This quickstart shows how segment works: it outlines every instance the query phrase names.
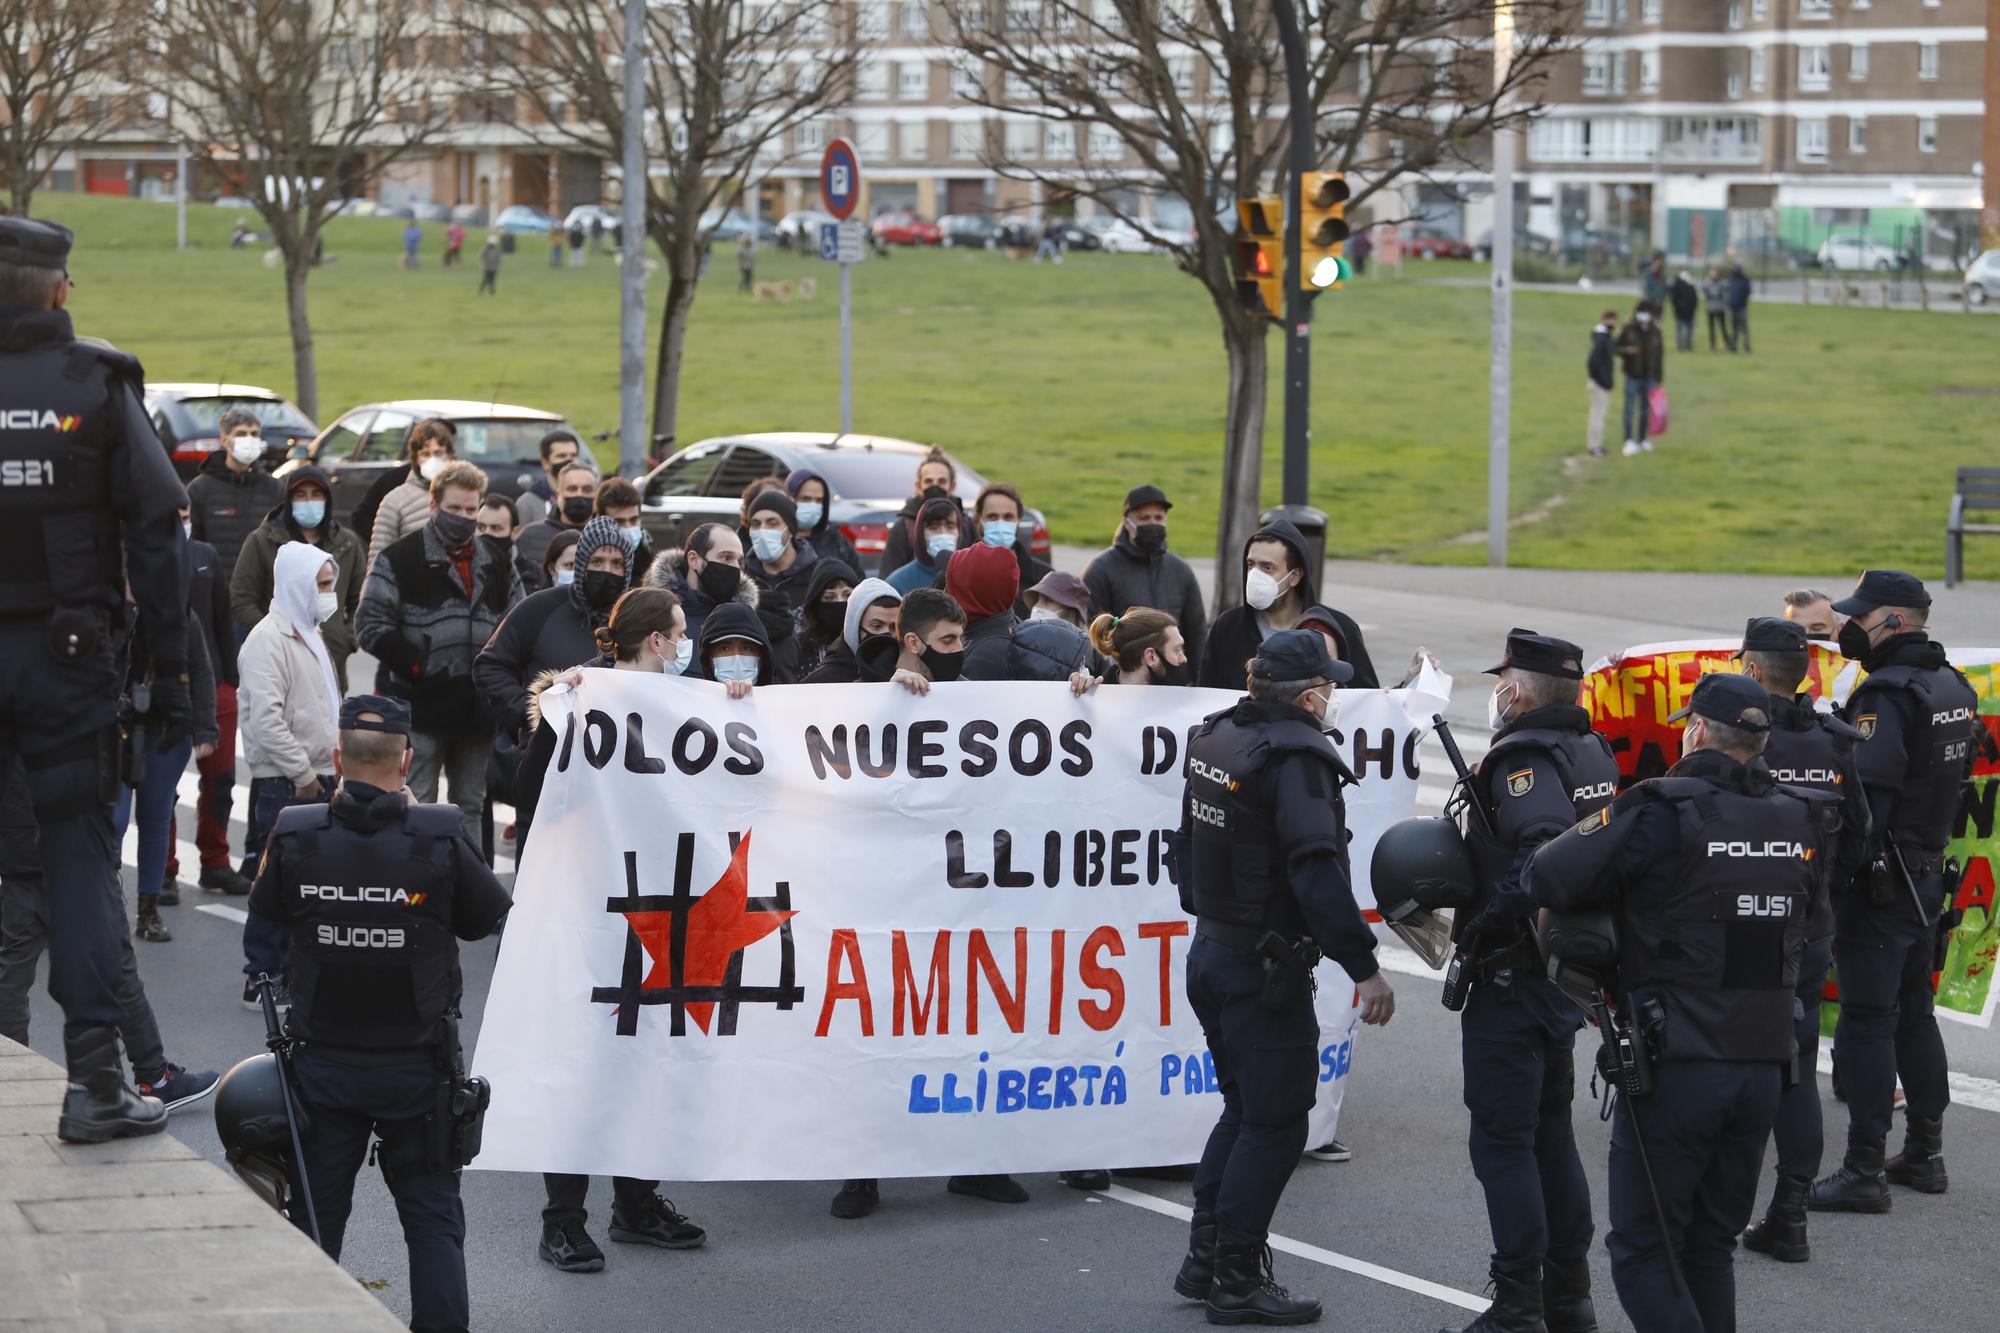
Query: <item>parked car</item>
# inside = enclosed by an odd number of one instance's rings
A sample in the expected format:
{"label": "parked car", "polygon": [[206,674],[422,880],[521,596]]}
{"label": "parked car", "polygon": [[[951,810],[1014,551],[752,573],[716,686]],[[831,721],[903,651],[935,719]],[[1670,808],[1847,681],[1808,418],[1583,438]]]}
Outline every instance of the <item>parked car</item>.
{"label": "parked car", "polygon": [[978,214],[948,214],[938,219],[937,225],[942,237],[941,243],[946,247],[967,248],[993,248],[1000,243],[1001,227],[989,216]]}
{"label": "parked car", "polygon": [[[1553,259],[1557,257],[1559,248],[1557,242],[1553,239],[1525,229],[1515,231],[1513,244],[1516,255],[1526,255],[1542,258]],[[1482,232],[1475,248],[1475,257],[1482,262],[1491,261],[1493,231],[1489,228]]]}
{"label": "parked car", "polygon": [[1907,258],[1886,245],[1858,233],[1829,235],[1819,248],[1816,259],[1821,267],[1828,271],[1866,271],[1888,272],[1906,266]]}
{"label": "parked car", "polygon": [[454,212],[453,207],[439,203],[426,202],[412,205],[410,210],[413,217],[420,222],[447,222],[452,219]]}
{"label": "parked car", "polygon": [[809,209],[791,212],[774,225],[774,233],[779,243],[816,252],[822,225],[833,223],[837,221],[830,213]]}
{"label": "parked car", "polygon": [[943,238],[938,225],[927,221],[908,211],[892,210],[878,215],[872,222],[873,234],[878,243],[890,245],[939,245]]}
{"label": "parked car", "polygon": [[1104,248],[1097,233],[1067,218],[1058,220],[1057,234],[1064,251],[1098,251]]}
{"label": "parked car", "polygon": [[239,196],[220,196],[213,201],[213,206],[220,208],[245,210],[254,208],[255,204],[251,199]]}
{"label": "parked car", "polygon": [[502,210],[494,220],[493,226],[500,231],[518,234],[544,235],[557,225],[554,220],[541,210],[527,205],[512,205]]}
{"label": "parked car", "polygon": [[262,387],[235,384],[174,382],[146,384],[143,397],[145,409],[183,481],[191,480],[219,445],[217,432],[220,415],[231,407],[243,407],[253,412],[263,424],[266,465],[277,466],[294,446],[311,440],[319,429],[301,410],[278,393]]}
{"label": "parked car", "polygon": [[615,212],[599,204],[588,203],[575,206],[566,215],[562,224],[566,232],[571,227],[580,225],[587,235],[594,220],[598,223],[603,235],[609,235],[621,220]]}
{"label": "parked car", "polygon": [[1405,257],[1424,260],[1447,259],[1473,259],[1473,248],[1461,238],[1434,226],[1419,225],[1404,229],[1402,244]]}
{"label": "parked car", "polygon": [[1097,217],[1084,224],[1084,229],[1093,234],[1103,252],[1118,254],[1138,254],[1153,253],[1159,248],[1128,221],[1114,217]]}
{"label": "parked car", "polygon": [[1818,252],[1786,241],[1777,236],[1768,234],[1744,238],[1730,244],[1727,254],[1719,261],[1726,267],[1729,262],[1742,263],[1748,271],[1769,268],[1804,269],[1821,267]]}
{"label": "parked car", "polygon": [[476,204],[466,204],[453,207],[450,212],[450,219],[470,228],[488,226],[488,211],[484,206]]}
{"label": "parked car", "polygon": [[1965,271],[1964,298],[1969,306],[1984,305],[1989,299],[2000,295],[2000,249],[1986,251],[1977,257]]}
{"label": "parked car", "polygon": [[1639,258],[1631,237],[1618,231],[1581,228],[1573,228],[1565,233],[1562,242],[1563,257],[1570,262],[1584,263],[1630,270]]}
{"label": "parked car", "polygon": [[709,242],[735,242],[746,234],[754,233],[759,244],[776,242],[778,235],[778,226],[766,219],[752,220],[742,209],[717,207],[704,211],[699,220],[699,226],[710,229]]}
{"label": "parked car", "polygon": [[[653,537],[656,550],[680,546],[691,529],[710,521],[737,523],[743,487],[759,476],[787,474],[804,465],[826,476],[831,493],[829,519],[854,546],[867,574],[880,561],[890,529],[907,498],[920,461],[930,446],[894,438],[824,432],[771,432],[712,438],[688,446],[661,463],[642,479],[642,522]],[[955,459],[957,496],[969,509],[986,483],[982,476]],[[1033,554],[1048,559],[1050,538],[1043,514],[1030,509],[1023,520],[1035,524],[1030,543]]]}
{"label": "parked car", "polygon": [[[455,454],[486,471],[490,492],[517,497],[540,469],[539,441],[548,430],[569,425],[559,414],[529,407],[482,401],[438,399],[392,401],[364,405],[346,411],[302,451],[303,459],[325,469],[332,485],[333,514],[346,523],[383,473],[407,464],[406,438],[417,421],[437,416],[455,426]],[[281,477],[297,465],[296,459],[277,469]]]}

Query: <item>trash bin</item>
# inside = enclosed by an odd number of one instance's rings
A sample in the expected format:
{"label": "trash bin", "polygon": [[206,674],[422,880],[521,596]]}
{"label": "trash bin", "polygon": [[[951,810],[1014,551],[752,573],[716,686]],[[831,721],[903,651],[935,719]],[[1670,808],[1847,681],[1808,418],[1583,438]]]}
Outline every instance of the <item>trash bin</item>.
{"label": "trash bin", "polygon": [[1308,569],[1313,587],[1317,588],[1323,585],[1323,568],[1325,561],[1326,532],[1328,517],[1324,512],[1309,506],[1293,506],[1281,505],[1263,511],[1258,518],[1261,525],[1283,519],[1290,522],[1299,530],[1307,545]]}
{"label": "trash bin", "polygon": [[500,241],[501,249],[504,254],[512,254],[516,252],[517,238],[512,232],[501,233]]}

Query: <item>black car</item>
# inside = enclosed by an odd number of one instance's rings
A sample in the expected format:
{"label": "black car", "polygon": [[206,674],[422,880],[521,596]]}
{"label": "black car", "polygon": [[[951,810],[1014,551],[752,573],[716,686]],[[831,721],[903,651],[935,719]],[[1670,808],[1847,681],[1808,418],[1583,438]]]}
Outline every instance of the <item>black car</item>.
{"label": "black car", "polygon": [[297,407],[271,390],[255,386],[214,383],[148,383],[144,392],[144,405],[182,480],[191,480],[219,445],[217,433],[220,414],[231,408],[247,408],[259,418],[266,443],[266,466],[277,466],[294,446],[309,441],[319,432],[317,426]]}
{"label": "black car", "polygon": [[950,214],[938,219],[938,225],[942,234],[941,244],[946,247],[975,248],[993,248],[1001,243],[1002,228],[990,217],[978,214]]}

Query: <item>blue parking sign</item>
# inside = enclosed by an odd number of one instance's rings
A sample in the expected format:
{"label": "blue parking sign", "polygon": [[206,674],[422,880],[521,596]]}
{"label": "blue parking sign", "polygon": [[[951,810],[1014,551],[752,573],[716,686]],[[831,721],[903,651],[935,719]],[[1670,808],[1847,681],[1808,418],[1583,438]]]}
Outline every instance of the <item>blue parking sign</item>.
{"label": "blue parking sign", "polygon": [[823,261],[836,262],[839,257],[839,224],[834,222],[821,223],[819,229],[819,256]]}

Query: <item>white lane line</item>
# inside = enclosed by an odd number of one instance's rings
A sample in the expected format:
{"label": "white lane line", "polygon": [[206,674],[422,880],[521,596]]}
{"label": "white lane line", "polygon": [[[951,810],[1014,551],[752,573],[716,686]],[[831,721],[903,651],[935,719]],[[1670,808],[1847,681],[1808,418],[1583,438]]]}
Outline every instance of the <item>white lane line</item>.
{"label": "white lane line", "polygon": [[[1490,1303],[1484,1298],[1373,1263],[1272,1233],[1268,1239],[1270,1248],[1470,1311],[1483,1312]],[[1191,1218],[1192,1210],[1187,1206],[1165,1200],[1148,1193],[1113,1184],[1101,1193],[1106,1197],[1185,1222]]]}
{"label": "white lane line", "polygon": [[[1948,1072],[1948,1084],[1952,1105],[2000,1113],[2000,1081],[1952,1072]],[[1831,1077],[1832,1061],[1828,1045],[1824,1042],[1819,1050],[1818,1071]]]}
{"label": "white lane line", "polygon": [[240,925],[247,922],[247,912],[242,909],[221,904],[211,903],[198,905],[194,910],[216,916]]}

